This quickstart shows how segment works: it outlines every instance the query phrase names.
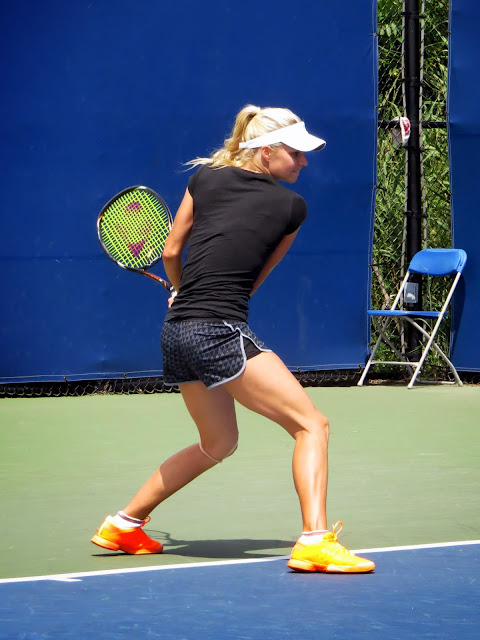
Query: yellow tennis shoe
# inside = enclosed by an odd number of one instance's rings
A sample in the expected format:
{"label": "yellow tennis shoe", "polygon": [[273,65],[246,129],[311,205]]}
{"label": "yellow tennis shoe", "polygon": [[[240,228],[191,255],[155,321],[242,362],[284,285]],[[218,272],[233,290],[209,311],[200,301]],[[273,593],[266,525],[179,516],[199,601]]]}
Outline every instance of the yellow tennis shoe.
{"label": "yellow tennis shoe", "polygon": [[91,538],[91,542],[103,548],[115,551],[122,551],[128,554],[146,554],[161,553],[163,550],[163,544],[148,537],[141,528],[150,520],[150,516],[145,519],[141,527],[129,529],[121,529],[117,527],[110,521],[111,516],[107,516],[95,535]]}
{"label": "yellow tennis shoe", "polygon": [[343,528],[343,522],[337,522],[333,527],[332,531],[325,534],[319,543],[308,545],[297,542],[292,551],[291,557],[287,564],[290,568],[298,571],[317,572],[340,573],[363,573],[375,571],[375,564],[371,561],[357,556],[337,542],[337,536]]}

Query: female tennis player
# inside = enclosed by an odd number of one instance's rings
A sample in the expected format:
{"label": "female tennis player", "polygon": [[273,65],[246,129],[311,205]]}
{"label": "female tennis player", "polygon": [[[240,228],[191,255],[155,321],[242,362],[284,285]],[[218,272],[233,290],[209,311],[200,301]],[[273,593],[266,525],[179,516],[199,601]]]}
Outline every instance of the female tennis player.
{"label": "female tennis player", "polygon": [[[188,163],[198,168],[190,179],[164,250],[163,258],[166,274],[178,293],[169,303],[170,307],[162,331],[162,346],[165,384],[178,385],[199,433],[199,441],[174,455],[160,466],[125,508],[114,516],[108,516],[92,539],[99,546],[132,554],[161,553],[162,545],[146,535],[142,528],[154,508],[199,475],[231,456],[237,448],[238,433],[234,401],[276,422],[288,432],[294,440],[293,477],[301,508],[303,531],[292,551],[288,566],[294,570],[332,572],[371,572],[375,563],[355,555],[337,542],[337,535],[343,524],[339,522],[328,532],[326,516],[329,420],[316,409],[307,393],[281,360],[252,332],[247,323],[249,299],[290,248],[306,216],[305,200],[278,182],[295,183],[301,170],[308,165],[305,153],[324,148],[325,141],[307,132],[304,122],[287,108],[260,108],[249,104],[238,113],[232,133],[222,148],[208,158],[198,158]],[[181,259],[188,242],[184,265]]]}

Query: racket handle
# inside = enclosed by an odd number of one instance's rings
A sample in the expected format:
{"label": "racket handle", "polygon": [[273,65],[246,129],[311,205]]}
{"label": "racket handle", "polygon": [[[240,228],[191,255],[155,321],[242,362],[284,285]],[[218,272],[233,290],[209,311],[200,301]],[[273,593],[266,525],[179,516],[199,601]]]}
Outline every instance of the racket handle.
{"label": "racket handle", "polygon": [[157,275],[144,270],[126,269],[131,270],[146,276],[162,285],[170,294],[170,295],[174,297],[178,294],[175,289],[171,283],[158,276]]}

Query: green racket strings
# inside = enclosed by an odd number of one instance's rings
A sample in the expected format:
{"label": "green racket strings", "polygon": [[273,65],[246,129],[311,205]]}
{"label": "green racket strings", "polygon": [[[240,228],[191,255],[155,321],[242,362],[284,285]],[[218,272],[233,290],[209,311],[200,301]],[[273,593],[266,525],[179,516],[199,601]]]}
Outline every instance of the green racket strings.
{"label": "green racket strings", "polygon": [[113,259],[130,268],[144,269],[160,259],[170,230],[170,220],[169,215],[162,203],[150,192],[140,189],[135,189],[120,196],[108,206],[103,215],[101,223],[101,237],[106,249]]}

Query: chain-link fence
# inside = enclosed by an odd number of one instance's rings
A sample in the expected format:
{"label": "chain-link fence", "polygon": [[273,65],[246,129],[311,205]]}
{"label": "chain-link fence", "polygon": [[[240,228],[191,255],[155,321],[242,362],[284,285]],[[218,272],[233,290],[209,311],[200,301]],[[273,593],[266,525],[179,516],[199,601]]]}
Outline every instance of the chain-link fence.
{"label": "chain-link fence", "polygon": [[[125,377],[117,379],[87,380],[68,380],[53,382],[34,382],[16,383],[0,385],[0,398],[31,398],[77,396],[115,394],[128,395],[162,393],[178,393],[180,389],[176,386],[165,386],[161,377],[138,378]],[[347,370],[323,371],[306,371],[292,372],[303,387],[330,387],[351,386],[355,385],[359,378],[359,371],[349,369]]]}
{"label": "chain-link fence", "polygon": [[[409,212],[406,205],[406,148],[395,146],[389,124],[396,117],[406,115],[405,85],[405,2],[401,0],[378,0],[379,88],[378,115],[379,122],[377,166],[378,171],[372,270],[372,308],[386,308],[391,304],[407,266],[407,229]],[[418,0],[420,39],[420,114],[419,119],[422,196],[421,221],[422,236],[421,243],[423,247],[451,247],[449,170],[446,123],[449,5],[448,0]],[[397,327],[390,336],[400,352],[405,352],[406,348],[404,337]],[[431,375],[441,376],[445,374],[433,357],[425,370]],[[449,328],[446,322],[441,331],[439,342],[448,353]],[[438,282],[432,298],[442,298],[444,284]],[[395,359],[395,355],[386,349],[378,355],[379,359]],[[374,330],[371,339],[376,340],[377,336]],[[388,371],[388,365],[383,367],[383,372]],[[394,335],[402,336],[396,341]]]}

